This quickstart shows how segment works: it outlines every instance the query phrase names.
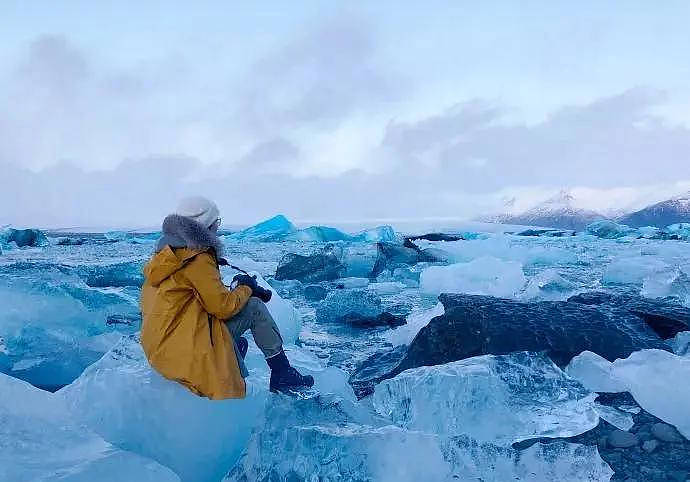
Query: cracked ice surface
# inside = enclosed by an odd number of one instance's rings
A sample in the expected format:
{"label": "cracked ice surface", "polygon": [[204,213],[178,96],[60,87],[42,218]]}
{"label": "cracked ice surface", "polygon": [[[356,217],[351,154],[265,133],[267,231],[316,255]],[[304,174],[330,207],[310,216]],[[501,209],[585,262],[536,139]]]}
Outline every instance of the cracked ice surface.
{"label": "cracked ice surface", "polygon": [[486,355],[437,366],[417,368],[405,371],[393,378],[382,382],[376,387],[373,402],[378,413],[391,419],[395,424],[413,430],[420,430],[447,436],[467,435],[480,441],[509,444],[522,440],[539,437],[565,437],[577,435],[596,427],[599,417],[594,406],[595,395],[564,373],[544,355],[524,352],[501,356]]}
{"label": "cracked ice surface", "polygon": [[391,482],[418,481],[494,481],[519,480],[541,482],[609,481],[612,471],[601,459],[595,446],[590,447],[558,441],[552,444],[536,444],[523,451],[487,443],[480,443],[467,437],[444,438],[434,434],[389,425],[387,420],[371,416],[362,407],[335,397],[317,397],[296,402],[280,397],[269,401],[263,428],[255,432],[242,458],[227,474],[225,481],[345,480]]}

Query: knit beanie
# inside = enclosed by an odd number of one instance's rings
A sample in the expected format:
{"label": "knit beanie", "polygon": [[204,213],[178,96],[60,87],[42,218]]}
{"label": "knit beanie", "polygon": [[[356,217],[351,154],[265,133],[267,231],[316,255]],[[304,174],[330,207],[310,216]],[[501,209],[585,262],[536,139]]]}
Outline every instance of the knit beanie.
{"label": "knit beanie", "polygon": [[182,199],[178,205],[176,212],[177,214],[193,220],[208,228],[218,219],[220,214],[218,208],[214,202],[200,196],[195,196]]}

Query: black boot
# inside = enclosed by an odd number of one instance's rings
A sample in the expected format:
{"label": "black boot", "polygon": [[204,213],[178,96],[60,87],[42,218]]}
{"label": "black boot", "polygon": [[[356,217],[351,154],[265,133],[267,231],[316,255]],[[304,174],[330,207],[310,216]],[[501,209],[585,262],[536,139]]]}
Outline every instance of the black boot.
{"label": "black boot", "polygon": [[283,350],[280,353],[266,360],[271,369],[270,388],[271,392],[287,392],[312,387],[314,383],[313,377],[309,375],[303,376],[294,368],[290,364],[284,352]]}
{"label": "black boot", "polygon": [[242,358],[244,359],[248,350],[248,343],[247,339],[241,336],[235,340],[235,342]]}

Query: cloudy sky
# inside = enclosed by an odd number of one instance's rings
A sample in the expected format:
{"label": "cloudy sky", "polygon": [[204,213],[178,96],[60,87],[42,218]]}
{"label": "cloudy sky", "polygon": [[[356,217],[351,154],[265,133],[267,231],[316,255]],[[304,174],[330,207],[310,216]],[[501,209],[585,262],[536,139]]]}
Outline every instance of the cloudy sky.
{"label": "cloudy sky", "polygon": [[690,189],[690,43],[687,31],[690,3],[684,1],[476,2],[264,2],[236,6],[228,2],[27,2],[3,1],[0,39],[0,225],[152,227],[186,194],[204,194],[216,200],[229,223],[249,223],[279,212],[299,220],[336,221],[366,219],[466,218],[502,210],[503,200],[515,197],[519,209],[569,187],[583,207],[605,210],[635,207]]}

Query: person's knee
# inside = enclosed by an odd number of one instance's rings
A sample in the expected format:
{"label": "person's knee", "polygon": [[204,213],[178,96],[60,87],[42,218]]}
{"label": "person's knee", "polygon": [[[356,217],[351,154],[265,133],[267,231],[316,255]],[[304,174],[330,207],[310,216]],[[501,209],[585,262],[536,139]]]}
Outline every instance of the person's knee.
{"label": "person's knee", "polygon": [[267,307],[263,301],[256,297],[251,297],[247,303],[247,308],[253,313],[257,315],[262,318],[270,318],[271,316],[269,311]]}
{"label": "person's knee", "polygon": [[267,310],[267,308],[265,304],[262,300],[257,297],[251,296],[247,302],[247,306],[252,309],[257,310]]}

